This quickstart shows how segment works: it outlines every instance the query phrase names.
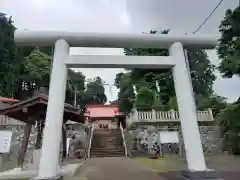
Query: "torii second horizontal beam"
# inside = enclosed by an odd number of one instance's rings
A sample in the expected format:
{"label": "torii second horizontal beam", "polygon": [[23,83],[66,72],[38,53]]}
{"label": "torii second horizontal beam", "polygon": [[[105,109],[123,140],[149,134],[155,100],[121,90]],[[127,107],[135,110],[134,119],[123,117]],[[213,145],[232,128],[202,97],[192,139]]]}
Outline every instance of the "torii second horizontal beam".
{"label": "torii second horizontal beam", "polygon": [[17,45],[23,45],[27,46],[32,45],[52,45],[59,39],[63,39],[67,41],[71,47],[101,47],[124,48],[167,48],[175,42],[179,42],[183,44],[184,47],[195,47],[205,49],[214,49],[217,43],[218,36],[202,35],[184,35],[180,36],[155,34],[131,34],[121,33],[123,34],[115,33],[90,33],[74,32],[52,31],[41,31],[19,30],[15,30],[15,41]]}
{"label": "torii second horizontal beam", "polygon": [[175,64],[174,59],[170,56],[126,56],[106,55],[70,55],[67,60],[66,58],[65,65],[66,63],[69,68],[125,68],[154,69],[167,69],[172,68]]}

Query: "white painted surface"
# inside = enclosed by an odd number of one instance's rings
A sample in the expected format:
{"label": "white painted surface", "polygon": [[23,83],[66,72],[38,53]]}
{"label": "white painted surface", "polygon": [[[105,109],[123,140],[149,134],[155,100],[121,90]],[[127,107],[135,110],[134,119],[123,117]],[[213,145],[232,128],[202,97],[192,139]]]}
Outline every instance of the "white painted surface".
{"label": "white painted surface", "polygon": [[[0,173],[0,179],[6,180],[7,179],[31,179],[37,176],[37,171],[36,169],[28,170],[22,170],[18,168],[14,168],[16,169],[11,169],[7,171],[1,172]],[[77,170],[79,169],[82,164],[68,164],[63,166],[59,169],[58,170],[57,175],[62,175],[60,176],[66,175],[70,176],[74,175]]]}
{"label": "white painted surface", "polygon": [[72,138],[67,138],[67,156],[69,152],[70,142]]}
{"label": "white painted surface", "polygon": [[33,153],[33,163],[32,168],[34,169],[38,169],[39,168],[41,153],[41,149],[37,149],[39,150],[34,150]]}
{"label": "white painted surface", "polygon": [[[154,110],[150,111],[135,111],[131,114],[130,115],[127,120],[128,123],[147,122],[151,123],[152,122],[179,122],[180,120],[179,112],[177,111],[157,111]],[[211,108],[206,111],[197,111],[197,120],[200,122],[209,121],[214,121]]]}
{"label": "white painted surface", "polygon": [[176,94],[180,117],[181,125],[184,141],[186,151],[186,155],[188,164],[188,168],[191,170],[205,170],[206,166],[202,147],[199,130],[197,122],[197,118],[195,101],[193,95],[191,82],[189,77],[189,73],[186,65],[184,53],[182,43],[176,42],[170,47],[169,52],[171,56],[176,59],[176,64],[173,68],[173,77],[175,86],[175,90]]}
{"label": "white painted surface", "polygon": [[46,117],[46,121],[44,131],[42,150],[38,175],[37,179],[38,178],[42,179],[56,176],[58,171],[59,156],[60,142],[61,144],[62,127],[64,108],[65,95],[67,79],[67,68],[64,63],[67,58],[69,54],[69,47],[68,43],[64,40],[58,40],[55,45],[55,50],[53,60],[53,64],[49,92],[49,96]]}
{"label": "white painted surface", "polygon": [[162,69],[171,68],[175,65],[175,61],[169,56],[124,56],[104,55],[72,55],[66,60],[66,64],[67,64],[69,68],[145,68]]}
{"label": "white painted surface", "polygon": [[159,132],[160,134],[160,142],[164,144],[165,143],[179,143],[179,141],[178,132],[176,131],[170,131],[172,132],[168,131],[170,132]]}
{"label": "white painted surface", "polygon": [[0,131],[0,153],[8,153],[10,150],[11,143],[12,137],[12,131]]}
{"label": "white painted surface", "polygon": [[38,31],[22,30],[16,29],[14,36],[16,44],[21,45],[51,45],[55,43],[59,39],[64,39],[68,42],[71,47],[100,47],[123,48],[151,48],[149,47],[158,48],[167,48],[175,42],[180,42],[186,47],[195,47],[207,49],[214,49],[220,36],[204,35],[188,35],[176,36],[172,35],[152,34],[145,34],[141,33],[137,34],[128,34],[124,33],[120,34],[116,33],[86,33],[74,32],[52,31]]}

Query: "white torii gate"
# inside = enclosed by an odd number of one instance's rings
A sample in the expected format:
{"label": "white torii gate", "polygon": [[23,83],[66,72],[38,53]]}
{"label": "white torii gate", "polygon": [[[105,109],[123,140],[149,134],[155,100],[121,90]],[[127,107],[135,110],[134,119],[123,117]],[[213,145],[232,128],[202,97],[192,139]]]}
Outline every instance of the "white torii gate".
{"label": "white torii gate", "polygon": [[[46,125],[44,131],[44,135],[39,170],[38,175],[35,179],[58,179],[57,175],[58,171],[59,151],[61,139],[61,134],[67,77],[67,68],[160,68],[172,68],[173,75],[182,129],[187,160],[189,170],[199,172],[206,171],[206,167],[197,121],[195,99],[194,101],[190,76],[185,59],[183,47],[196,47],[206,49],[212,49],[216,46],[218,37],[189,35],[180,36],[162,35],[138,34],[115,34],[93,33],[76,33],[52,31],[26,31],[16,30],[15,35],[15,42],[19,45],[51,45],[55,44],[49,93],[49,97],[46,118]],[[69,47],[100,47],[123,48],[168,48],[170,56],[123,56],[101,55],[69,55]]]}

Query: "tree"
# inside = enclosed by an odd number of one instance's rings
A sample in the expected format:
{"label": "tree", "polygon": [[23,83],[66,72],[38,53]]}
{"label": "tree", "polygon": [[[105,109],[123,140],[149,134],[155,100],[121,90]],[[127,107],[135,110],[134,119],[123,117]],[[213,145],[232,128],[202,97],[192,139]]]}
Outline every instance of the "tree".
{"label": "tree", "polygon": [[169,109],[178,110],[178,106],[176,96],[174,96],[170,98],[168,104]]}
{"label": "tree", "polygon": [[210,96],[207,97],[201,94],[200,94],[196,96],[196,105],[199,111],[200,110],[205,110],[209,108],[211,108],[213,113],[213,116],[216,117],[220,111],[226,108],[227,107],[226,98],[221,97],[214,94]]}
{"label": "tree", "polygon": [[31,97],[33,94],[33,92],[41,87],[45,87],[47,90],[49,87],[50,74],[51,64],[51,57],[41,52],[37,49],[36,49],[31,52],[29,56],[25,57],[22,63],[21,71],[20,73],[19,80],[23,85],[24,83],[24,87],[22,90],[19,94],[20,97],[17,98],[21,99],[25,99]]}
{"label": "tree", "polygon": [[[147,83],[148,87],[152,90],[152,93],[158,92],[157,85],[160,87],[161,94],[160,92],[159,97],[160,98],[163,104],[168,104],[167,103],[169,99],[169,94],[175,95],[174,94],[173,82],[170,70],[156,69],[131,69],[131,79],[132,83],[136,86],[137,93],[139,89]],[[125,55],[130,56],[168,56],[169,54],[167,49],[154,49],[136,48],[138,49],[132,48],[126,48],[125,50],[124,48]],[[170,30],[169,29],[158,32],[159,31],[150,31],[150,34],[168,34]],[[149,109],[151,108],[150,106]]]}
{"label": "tree", "polygon": [[[173,104],[175,95],[175,91],[174,86],[171,70],[155,69],[129,69],[128,74],[129,78],[129,82],[128,86],[130,87],[130,84],[136,87],[136,98],[133,102],[133,106],[138,106],[144,102],[149,102],[144,105],[144,109],[149,109],[156,108],[154,104],[158,104],[158,109],[166,109],[172,108],[176,109],[178,107]],[[201,94],[206,97],[210,97],[213,93],[212,86],[215,79],[216,78],[213,72],[215,68],[210,62],[206,53],[206,52],[200,49],[192,49],[187,49],[187,55],[189,60],[189,64],[190,72],[192,80],[193,88],[195,95]],[[124,50],[126,56],[168,56],[169,54],[168,49],[146,49],[140,48],[136,49],[130,48]],[[169,30],[159,31],[151,31],[150,34],[168,34]],[[124,77],[123,73],[116,76],[115,82],[118,82],[120,75]],[[117,87],[121,92],[121,84],[116,83]],[[174,107],[168,107],[171,103]],[[120,99],[122,97],[117,97]]]}
{"label": "tree", "polygon": [[234,154],[240,154],[240,123],[239,119],[240,113],[240,104],[231,104],[233,105],[229,105],[226,109],[219,113],[218,117],[217,119],[221,128],[221,134],[225,141],[224,143],[225,147],[224,148]]}
{"label": "tree", "polygon": [[118,100],[114,103],[118,104],[120,111],[127,115],[130,113],[133,107],[134,102],[135,98],[134,88],[131,82],[130,73],[118,73],[115,78],[115,85],[119,90],[118,96]]}
{"label": "tree", "polygon": [[[235,75],[240,75],[240,17],[240,6],[239,6],[233,10],[228,9],[225,14],[225,16],[220,25],[219,30],[221,34],[221,38],[219,40],[219,44],[217,47],[217,51],[218,55],[221,60],[219,68],[220,71],[223,75],[223,77],[231,78]],[[218,114],[218,121],[220,125],[221,129],[221,134],[225,141],[224,144],[227,150],[230,150],[234,154],[240,154],[240,120],[239,122],[240,103],[235,103],[237,104],[228,105],[227,108],[222,111]]]}
{"label": "tree", "polygon": [[189,66],[192,82],[193,87],[193,91],[196,95],[200,95],[199,94],[206,96],[205,97],[211,96],[213,94],[213,90],[212,88],[214,80],[215,82],[216,77],[214,74],[215,66],[211,64],[206,52],[204,50],[189,48],[186,50],[188,56]]}
{"label": "tree", "polygon": [[11,97],[13,97],[15,88],[16,80],[17,80],[16,75],[18,71],[18,63],[16,57],[15,51],[14,34],[15,27],[13,26],[13,22],[11,18],[7,18],[4,13],[0,13],[0,96]]}
{"label": "tree", "polygon": [[230,78],[234,75],[240,75],[240,22],[240,6],[239,6],[233,10],[229,9],[226,11],[224,19],[222,20],[220,25],[219,30],[221,34],[221,38],[219,40],[219,44],[217,47],[217,51],[218,55],[221,60],[221,62],[219,68],[220,72],[223,73],[224,78],[225,77],[230,77]]}
{"label": "tree", "polygon": [[[76,104],[80,106],[82,109],[85,105],[84,99],[85,83],[85,76],[80,72],[76,72],[70,69],[68,71],[68,80],[66,92],[66,102],[70,104],[74,104],[75,99],[76,98],[76,102]],[[76,97],[74,96],[76,92]]]}
{"label": "tree", "polygon": [[[3,13],[0,13],[0,96],[13,97],[21,100],[29,98],[34,95],[34,92],[39,90],[43,86],[47,92],[49,88],[52,56],[53,48],[49,46],[40,46],[16,47],[14,41],[14,32],[16,28],[13,25],[11,18],[7,18]],[[83,107],[84,106],[83,99],[85,87],[85,78],[81,72],[75,72],[69,69],[68,72],[68,78],[66,94],[66,102],[73,104],[74,100],[74,93],[77,88],[76,95],[78,104]]]}
{"label": "tree", "polygon": [[155,100],[155,95],[153,91],[149,88],[145,86],[145,87],[140,88],[137,95],[136,94],[136,98],[135,105],[138,110],[151,110],[153,108]]}
{"label": "tree", "polygon": [[104,88],[102,79],[100,77],[96,77],[95,79],[87,83],[86,88],[86,90],[84,94],[85,104],[105,104],[107,102],[107,98],[105,94],[105,88]]}
{"label": "tree", "polygon": [[[22,90],[22,86],[20,86],[21,88],[18,93],[18,99],[26,99],[32,96],[34,91],[38,91],[41,87],[44,87],[48,92],[49,88],[51,67],[51,64],[52,58],[48,55],[40,51],[41,50],[37,47],[36,49],[31,52],[28,56],[26,56],[22,62],[21,71],[19,75],[19,80],[23,85],[24,83],[24,87]],[[85,87],[85,78],[82,74],[81,72],[75,72],[69,68],[68,73],[68,78],[66,92],[66,102],[70,104],[74,104],[74,97],[75,89],[77,92],[77,105],[78,103],[81,107],[84,105],[82,100]]]}

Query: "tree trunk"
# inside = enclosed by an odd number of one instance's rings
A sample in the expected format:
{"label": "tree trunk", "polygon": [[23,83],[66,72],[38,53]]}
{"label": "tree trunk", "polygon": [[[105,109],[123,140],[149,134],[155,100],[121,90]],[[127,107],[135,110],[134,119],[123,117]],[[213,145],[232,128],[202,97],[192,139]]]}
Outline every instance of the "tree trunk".
{"label": "tree trunk", "polygon": [[63,145],[62,160],[64,160],[67,156],[67,135],[66,128],[66,124],[63,124],[62,129],[62,141]]}
{"label": "tree trunk", "polygon": [[41,122],[39,121],[37,121],[37,139],[35,145],[35,149],[40,149],[41,145]]}
{"label": "tree trunk", "polygon": [[25,126],[24,133],[24,137],[21,143],[20,152],[18,158],[17,167],[18,167],[22,168],[22,166],[24,162],[25,155],[27,150],[29,138],[30,136],[32,124],[28,124]]}
{"label": "tree trunk", "polygon": [[38,122],[37,120],[37,138],[35,146],[35,149],[41,149],[42,144],[42,140],[44,127],[44,121],[43,120],[39,120]]}

